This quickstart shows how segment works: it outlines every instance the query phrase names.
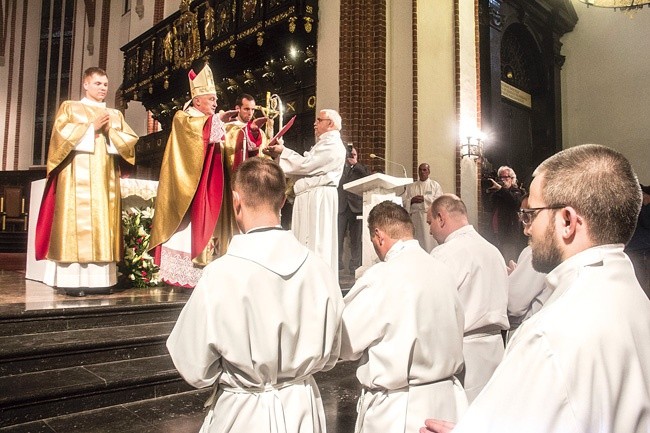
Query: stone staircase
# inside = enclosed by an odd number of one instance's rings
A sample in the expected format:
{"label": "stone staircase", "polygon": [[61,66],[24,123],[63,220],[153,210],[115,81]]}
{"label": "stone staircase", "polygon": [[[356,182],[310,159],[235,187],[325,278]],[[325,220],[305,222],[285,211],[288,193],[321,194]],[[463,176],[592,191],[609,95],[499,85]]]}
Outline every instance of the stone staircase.
{"label": "stone staircase", "polygon": [[35,421],[151,399],[191,391],[191,387],[184,382],[175,369],[165,347],[165,342],[185,302],[180,301],[149,304],[114,305],[28,311],[18,311],[14,314],[6,313],[0,319],[0,407],[0,430],[10,426],[18,426]]}

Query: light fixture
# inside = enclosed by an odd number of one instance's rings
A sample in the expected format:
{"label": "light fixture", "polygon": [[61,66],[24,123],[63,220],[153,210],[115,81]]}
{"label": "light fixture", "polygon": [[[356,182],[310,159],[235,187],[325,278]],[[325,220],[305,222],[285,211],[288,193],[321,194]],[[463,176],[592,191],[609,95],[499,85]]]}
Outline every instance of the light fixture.
{"label": "light fixture", "polygon": [[639,9],[646,5],[650,6],[650,0],[579,0],[588,6],[593,6],[597,7],[618,9],[622,11],[628,11],[634,9]]}
{"label": "light fixture", "polygon": [[477,136],[467,136],[465,142],[461,142],[460,146],[460,150],[461,158],[468,157],[473,159],[477,159],[481,157],[483,152],[483,138],[482,134],[477,134]]}

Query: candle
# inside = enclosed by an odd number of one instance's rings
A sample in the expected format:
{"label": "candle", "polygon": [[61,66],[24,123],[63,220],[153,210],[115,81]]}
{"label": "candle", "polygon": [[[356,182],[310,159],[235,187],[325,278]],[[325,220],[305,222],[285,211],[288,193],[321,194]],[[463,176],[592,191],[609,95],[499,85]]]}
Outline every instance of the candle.
{"label": "candle", "polygon": [[21,213],[24,214],[25,212],[25,198],[23,197],[21,201]]}

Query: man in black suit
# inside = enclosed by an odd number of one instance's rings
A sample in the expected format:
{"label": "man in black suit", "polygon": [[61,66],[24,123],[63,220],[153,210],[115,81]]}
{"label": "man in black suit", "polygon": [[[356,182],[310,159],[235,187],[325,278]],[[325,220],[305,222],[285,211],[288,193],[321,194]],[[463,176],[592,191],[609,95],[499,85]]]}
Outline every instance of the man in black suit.
{"label": "man in black suit", "polygon": [[344,190],[343,185],[349,182],[357,180],[370,174],[370,169],[357,161],[358,154],[357,149],[350,145],[348,151],[343,173],[338,189],[339,198],[338,229],[339,269],[344,270],[343,259],[343,248],[346,231],[349,231],[350,239],[351,256],[349,266],[350,273],[353,273],[361,264],[362,221],[356,217],[362,215],[362,197],[353,193]]}

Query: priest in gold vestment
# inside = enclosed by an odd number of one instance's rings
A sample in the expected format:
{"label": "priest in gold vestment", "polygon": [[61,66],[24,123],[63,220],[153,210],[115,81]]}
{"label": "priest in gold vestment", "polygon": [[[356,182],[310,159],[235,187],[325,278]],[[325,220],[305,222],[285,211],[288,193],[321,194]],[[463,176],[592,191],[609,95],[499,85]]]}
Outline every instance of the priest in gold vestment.
{"label": "priest in gold vestment", "polygon": [[234,113],[230,111],[215,114],[217,98],[213,76],[209,66],[205,65],[198,75],[190,69],[189,78],[192,98],[187,107],[175,114],[162,162],[150,243],[156,262],[160,267],[160,277],[166,283],[189,288],[194,287],[201,275],[203,266],[224,253],[233,234],[238,232],[232,210],[229,165],[225,156],[224,145],[225,135],[224,120],[229,120]]}
{"label": "priest in gold vestment", "polygon": [[44,282],[49,285],[66,289],[69,294],[82,295],[87,291],[109,289],[117,283],[117,263],[122,257],[122,238],[119,157],[131,164],[135,164],[135,147],[138,137],[125,121],[120,111],[106,107],[104,100],[107,94],[108,82],[106,74],[102,69],[94,67],[85,70],[83,84],[86,96],[80,101],[64,101],[57,112],[49,146],[47,165],[47,182],[37,224],[36,243],[36,260],[49,259],[53,264],[46,266]]}
{"label": "priest in gold vestment", "polygon": [[225,137],[225,148],[227,159],[227,163],[233,172],[242,162],[250,157],[267,157],[263,154],[263,150],[268,144],[268,138],[262,128],[268,122],[272,129],[272,120],[266,117],[254,118],[254,113],[256,109],[256,102],[253,96],[246,94],[242,94],[238,99],[235,108],[237,116],[225,125],[226,136]]}

